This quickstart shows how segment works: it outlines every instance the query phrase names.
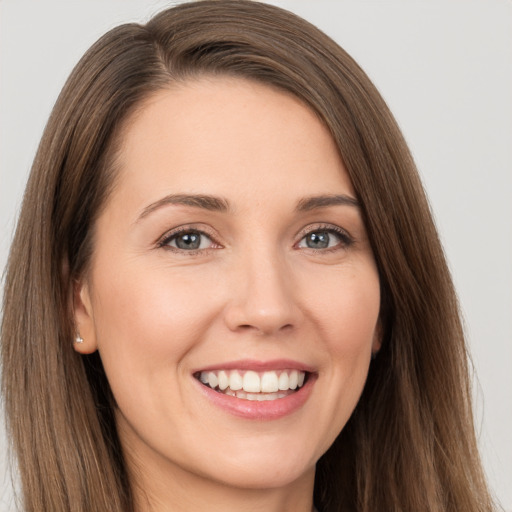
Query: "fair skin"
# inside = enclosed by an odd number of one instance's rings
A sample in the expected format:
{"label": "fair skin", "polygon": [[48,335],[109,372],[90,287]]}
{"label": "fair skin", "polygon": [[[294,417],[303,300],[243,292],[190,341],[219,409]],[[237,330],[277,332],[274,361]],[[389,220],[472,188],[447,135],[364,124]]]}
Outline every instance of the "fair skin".
{"label": "fair skin", "polygon": [[[137,511],[311,511],[315,464],[346,424],[363,389],[372,352],[378,349],[379,279],[353,187],[328,131],[310,110],[290,95],[243,79],[199,78],[152,95],[130,120],[124,131],[116,185],[95,227],[95,248],[89,270],[76,287],[75,322],[85,342],[75,347],[84,354],[99,350],[117,405],[118,430],[134,485]],[[243,382],[243,389],[237,389],[235,372]],[[228,388],[219,389],[228,376]]]}

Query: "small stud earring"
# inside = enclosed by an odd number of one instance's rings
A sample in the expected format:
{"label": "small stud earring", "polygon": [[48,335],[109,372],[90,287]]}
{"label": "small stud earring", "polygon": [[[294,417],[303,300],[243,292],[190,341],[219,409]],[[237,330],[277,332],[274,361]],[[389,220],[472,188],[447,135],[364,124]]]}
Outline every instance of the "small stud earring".
{"label": "small stud earring", "polygon": [[74,343],[80,344],[84,342],[83,338],[81,337],[79,333],[77,333],[77,334],[74,341],[76,342]]}

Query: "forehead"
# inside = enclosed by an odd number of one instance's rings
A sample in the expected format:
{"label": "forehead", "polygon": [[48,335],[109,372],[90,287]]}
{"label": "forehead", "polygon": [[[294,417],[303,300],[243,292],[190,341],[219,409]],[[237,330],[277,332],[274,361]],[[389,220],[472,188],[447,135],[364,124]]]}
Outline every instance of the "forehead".
{"label": "forehead", "polygon": [[353,193],[352,186],[344,167],[337,148],[328,130],[313,111],[292,95],[259,83],[243,79],[224,77],[204,77],[173,85],[154,94],[145,101],[127,123],[121,135],[121,150],[119,156],[121,185],[131,185],[140,195],[157,182],[168,192],[206,192],[222,195],[235,191],[249,190],[254,193],[288,189],[293,182],[298,194],[309,195],[328,192],[329,188],[343,187],[345,191]]}

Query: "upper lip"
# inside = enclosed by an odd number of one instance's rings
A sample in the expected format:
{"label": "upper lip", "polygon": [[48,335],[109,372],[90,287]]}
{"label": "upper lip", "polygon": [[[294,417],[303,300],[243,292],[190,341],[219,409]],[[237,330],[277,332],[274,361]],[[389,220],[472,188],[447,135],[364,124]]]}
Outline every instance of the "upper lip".
{"label": "upper lip", "polygon": [[289,359],[277,359],[262,361],[264,360],[241,359],[243,360],[238,360],[209,365],[196,369],[193,373],[204,371],[235,370],[251,370],[260,372],[277,370],[294,369],[305,372],[313,372],[316,370],[311,366],[301,362]]}

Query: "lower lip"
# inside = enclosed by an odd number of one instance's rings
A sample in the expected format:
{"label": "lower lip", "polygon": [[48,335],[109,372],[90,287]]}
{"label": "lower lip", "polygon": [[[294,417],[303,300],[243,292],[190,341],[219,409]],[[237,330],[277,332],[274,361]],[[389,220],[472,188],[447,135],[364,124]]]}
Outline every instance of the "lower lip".
{"label": "lower lip", "polygon": [[315,374],[309,374],[308,378],[304,385],[297,391],[283,398],[266,401],[252,401],[235,397],[218,392],[204,385],[195,379],[201,390],[208,400],[218,407],[233,415],[251,420],[275,420],[292,414],[301,408],[309,398],[316,378]]}

